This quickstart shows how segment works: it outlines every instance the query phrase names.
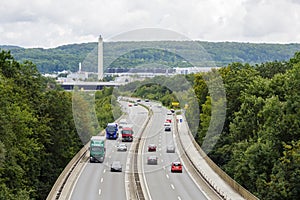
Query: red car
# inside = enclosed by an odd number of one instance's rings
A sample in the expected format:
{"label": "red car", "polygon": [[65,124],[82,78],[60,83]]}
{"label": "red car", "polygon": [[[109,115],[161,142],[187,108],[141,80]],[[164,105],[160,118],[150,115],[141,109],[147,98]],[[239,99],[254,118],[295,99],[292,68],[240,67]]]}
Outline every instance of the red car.
{"label": "red car", "polygon": [[171,123],[172,121],[172,120],[168,118],[167,120],[166,118],[166,123]]}
{"label": "red car", "polygon": [[154,144],[149,144],[148,146],[148,150],[149,152],[152,151],[156,151],[156,145]]}
{"label": "red car", "polygon": [[171,172],[177,172],[182,173],[182,166],[181,162],[173,162],[171,166]]}

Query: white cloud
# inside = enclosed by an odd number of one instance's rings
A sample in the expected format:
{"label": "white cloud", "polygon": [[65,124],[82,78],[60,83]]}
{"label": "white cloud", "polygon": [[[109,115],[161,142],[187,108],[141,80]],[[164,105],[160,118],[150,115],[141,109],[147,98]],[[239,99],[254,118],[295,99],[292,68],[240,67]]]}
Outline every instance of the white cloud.
{"label": "white cloud", "polygon": [[83,0],[75,2],[71,0],[28,0],[26,1],[20,0],[3,1],[0,10],[0,44],[6,44],[17,45],[27,47],[55,47],[63,44],[78,43],[96,41],[99,34],[103,35],[104,39],[116,35],[120,33],[140,28],[147,28],[151,27],[174,30],[192,39],[196,39],[212,41],[234,41],[257,42],[278,42],[282,43],[295,42],[300,42],[300,4],[295,0],[245,0],[241,1],[233,0],[187,0],[183,1],[179,0],[155,0],[146,2],[138,0]]}

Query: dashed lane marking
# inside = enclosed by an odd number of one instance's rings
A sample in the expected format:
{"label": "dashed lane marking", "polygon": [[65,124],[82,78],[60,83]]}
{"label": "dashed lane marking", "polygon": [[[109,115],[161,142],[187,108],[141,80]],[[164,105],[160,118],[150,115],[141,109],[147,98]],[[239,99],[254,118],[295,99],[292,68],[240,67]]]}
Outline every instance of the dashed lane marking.
{"label": "dashed lane marking", "polygon": [[170,185],[173,190],[175,189],[174,185],[172,184]]}

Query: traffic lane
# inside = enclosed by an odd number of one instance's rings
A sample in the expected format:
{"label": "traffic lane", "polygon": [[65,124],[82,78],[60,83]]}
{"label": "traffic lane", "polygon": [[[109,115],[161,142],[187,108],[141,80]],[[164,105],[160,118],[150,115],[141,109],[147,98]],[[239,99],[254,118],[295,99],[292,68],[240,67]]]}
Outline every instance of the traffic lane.
{"label": "traffic lane", "polygon": [[128,123],[133,125],[134,133],[136,134],[140,134],[141,128],[144,123],[146,120],[148,116],[148,112],[147,109],[141,106],[135,106],[133,107],[129,107],[127,111],[128,111],[127,121]]}
{"label": "traffic lane", "polygon": [[[110,141],[112,145],[111,144],[112,151],[111,155],[109,155],[104,164],[104,168],[100,178],[99,193],[100,200],[101,199],[126,199],[126,193],[124,181],[125,181],[125,173],[124,175],[125,170],[126,162],[128,154],[128,151],[124,152],[121,152],[117,151],[117,145],[121,142],[119,141]],[[122,172],[111,172],[111,165],[113,161],[120,161],[122,165]],[[129,149],[130,148],[130,144],[128,144]]]}
{"label": "traffic lane", "polygon": [[[106,162],[105,171],[102,176],[99,191],[101,199],[126,199],[125,177],[126,169],[126,165],[129,153],[129,149],[131,148],[132,142],[121,142],[121,134],[119,139],[115,141],[110,141],[111,146],[110,149],[112,149],[111,154],[108,158]],[[134,128],[136,132],[140,132],[143,122],[147,119],[147,115],[144,114],[145,108],[139,107],[132,107],[132,112],[128,116],[131,120],[135,120]],[[113,161],[120,161],[122,165],[122,172],[111,172],[111,165]],[[128,148],[126,152],[117,151],[117,146],[121,143],[125,143]]]}
{"label": "traffic lane", "polygon": [[[97,189],[94,189],[99,185],[99,181],[104,167],[102,164],[98,163],[94,163],[90,165],[89,166],[90,163],[87,163],[88,165],[86,165],[79,178],[74,189],[70,198],[72,200],[76,200],[89,199],[93,200],[94,199],[99,199],[99,194]],[[85,190],[83,192],[82,188],[83,189]]]}
{"label": "traffic lane", "polygon": [[[165,151],[163,151],[162,157],[166,163],[166,172],[170,178],[170,182],[174,185],[173,186],[176,190],[178,196],[182,199],[207,199],[206,195],[203,192],[197,185],[188,172],[186,166],[185,168],[185,163],[183,163],[181,157],[183,152],[179,152],[179,150],[175,141],[174,127],[172,127],[172,132],[167,132],[164,136],[162,141],[164,141],[164,137],[165,139],[165,145],[167,145],[171,144],[175,146],[175,153],[167,153],[165,149]],[[182,173],[172,173],[171,170],[171,163],[176,161],[180,161],[183,165],[183,169]]]}
{"label": "traffic lane", "polygon": [[116,140],[106,140],[106,153],[105,158],[103,163],[89,163],[89,159],[77,180],[72,193],[71,198],[73,200],[89,199],[93,200],[94,199],[98,199],[101,194],[101,192],[99,192],[101,185],[103,181],[103,174],[107,171],[107,167],[109,164],[111,157],[115,154],[114,149],[116,145]]}
{"label": "traffic lane", "polygon": [[[176,146],[174,142],[173,132],[174,130],[174,123],[172,119],[172,125],[171,132],[167,132],[160,130],[158,142],[158,146],[159,166],[145,166],[144,169],[146,179],[148,187],[152,198],[153,196],[155,200],[157,193],[164,193],[164,198],[173,199],[173,198],[180,199],[207,199],[198,186],[196,185],[187,172],[185,168],[184,168],[182,173],[171,173],[171,163],[175,161],[181,161],[180,157],[180,153],[178,152],[178,148],[175,148],[176,153],[166,153],[166,145],[172,144]],[[157,126],[155,130],[159,129]],[[155,140],[152,137],[151,140]],[[159,198],[159,196],[156,197]]]}
{"label": "traffic lane", "polygon": [[[177,199],[178,197],[174,191],[173,186],[170,182],[165,169],[166,164],[162,157],[162,153],[163,149],[161,145],[162,144],[162,138],[164,134],[164,128],[165,114],[162,112],[153,112],[154,114],[152,120],[149,125],[145,131],[144,136],[145,139],[143,144],[142,167],[143,178],[148,192],[151,199]],[[158,165],[147,165],[147,158],[152,155],[158,156]],[[148,144],[156,144],[157,147],[156,152],[148,152]],[[163,143],[165,143],[164,139]]]}
{"label": "traffic lane", "polygon": [[[124,175],[118,176],[112,175],[111,178],[107,175],[110,170],[110,162],[113,160],[118,159],[122,160],[122,163],[125,163],[129,152],[121,152],[126,154],[119,155],[115,152],[117,144],[118,144],[118,140],[106,140],[106,155],[105,159],[103,163],[87,163],[83,169],[74,186],[70,199],[74,200],[85,199],[99,199],[100,195],[104,199],[109,198],[107,199],[111,199],[111,192],[114,193],[110,185],[115,182],[121,182],[124,190],[120,191],[116,197],[118,199],[126,198],[124,182]],[[134,109],[132,109],[128,115],[129,119],[134,119],[136,122],[136,129],[138,133],[141,125],[148,117],[144,113],[138,114],[146,110],[146,109],[139,106]],[[104,191],[110,191],[107,195]]]}
{"label": "traffic lane", "polygon": [[99,197],[99,193],[100,181],[106,164],[105,164],[109,158],[112,154],[114,144],[110,140],[106,140],[106,151],[105,158],[103,163],[90,163],[88,158],[88,160],[80,175],[77,180],[71,195],[71,200],[88,199],[98,199]]}

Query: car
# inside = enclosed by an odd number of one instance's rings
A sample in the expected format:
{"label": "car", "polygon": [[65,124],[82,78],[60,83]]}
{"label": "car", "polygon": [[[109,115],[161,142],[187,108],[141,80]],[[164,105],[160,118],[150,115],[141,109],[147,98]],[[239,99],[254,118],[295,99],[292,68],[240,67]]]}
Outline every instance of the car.
{"label": "car", "polygon": [[120,161],[113,161],[111,165],[111,172],[122,172],[122,165]]}
{"label": "car", "polygon": [[171,123],[172,121],[172,119],[168,118],[167,118],[165,122],[167,123]]}
{"label": "car", "polygon": [[149,102],[149,99],[145,99],[145,102]]}
{"label": "car", "polygon": [[181,162],[173,162],[171,165],[171,172],[177,172],[182,173],[182,166]]}
{"label": "car", "polygon": [[123,143],[122,143],[118,145],[117,148],[118,151],[127,151],[127,145]]}
{"label": "car", "polygon": [[171,127],[169,126],[165,126],[165,131],[170,132],[171,131]]}
{"label": "car", "polygon": [[158,164],[158,160],[157,156],[149,156],[147,159],[147,164],[150,165],[157,165]]}
{"label": "car", "polygon": [[132,104],[128,104],[129,107],[132,107]]}
{"label": "car", "polygon": [[154,144],[149,144],[148,146],[148,150],[149,152],[152,151],[156,151],[156,145]]}
{"label": "car", "polygon": [[121,119],[118,125],[119,125],[119,128],[123,128],[123,125],[124,127],[127,123],[127,120],[125,119]]}
{"label": "car", "polygon": [[168,153],[175,153],[175,147],[172,145],[168,145],[166,151]]}
{"label": "car", "polygon": [[137,99],[136,102],[141,102],[141,99]]}
{"label": "car", "polygon": [[172,113],[175,113],[175,110],[174,109],[170,109],[171,114]]}
{"label": "car", "polygon": [[134,106],[138,106],[138,103],[134,103]]}
{"label": "car", "polygon": [[168,110],[167,115],[172,115],[173,114],[170,110],[169,112]]}
{"label": "car", "polygon": [[164,126],[171,126],[171,123],[167,122],[166,123],[165,121]]}

